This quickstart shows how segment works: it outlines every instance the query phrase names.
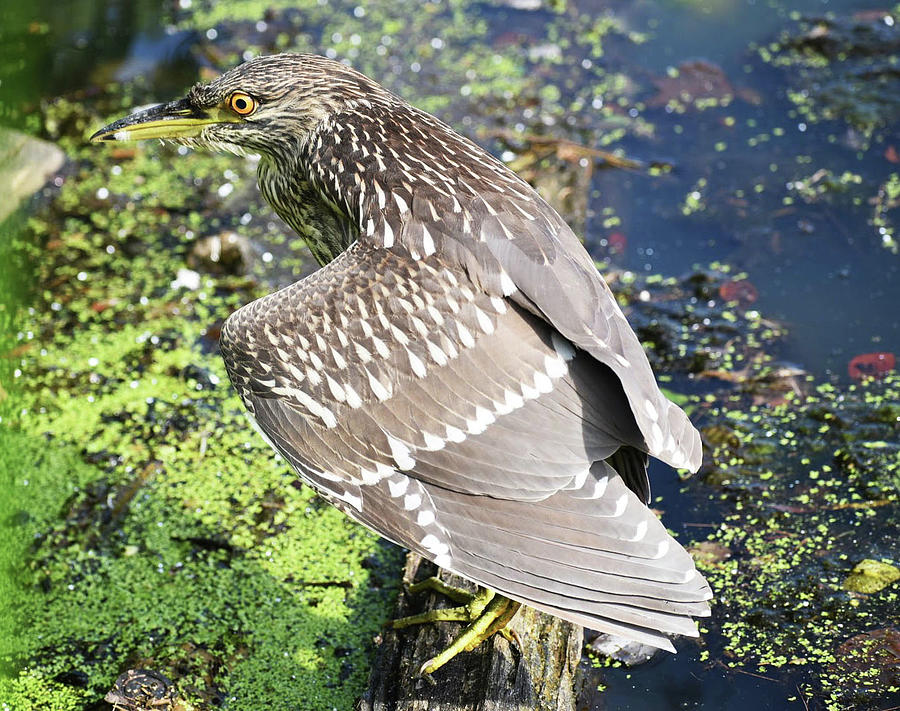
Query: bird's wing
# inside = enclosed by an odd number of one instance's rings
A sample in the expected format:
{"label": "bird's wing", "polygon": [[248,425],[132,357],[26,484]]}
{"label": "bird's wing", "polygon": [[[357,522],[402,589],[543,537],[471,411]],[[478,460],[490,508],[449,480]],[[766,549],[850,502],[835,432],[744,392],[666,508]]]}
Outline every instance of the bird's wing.
{"label": "bird's wing", "polygon": [[[402,247],[416,258],[435,253],[465,271],[469,278],[488,293],[506,296],[546,320],[567,339],[612,369],[621,381],[649,453],[675,467],[698,470],[702,456],[699,434],[679,407],[667,399],[658,386],[643,349],[610,290],[575,234],[546,202],[531,187],[478,146],[457,135],[437,119],[403,105],[392,112],[370,117],[369,131],[385,145],[369,149],[360,161],[378,162],[377,178],[365,199],[369,200],[368,218],[361,238],[378,247]],[[392,160],[381,163],[377,151],[391,154]]]}
{"label": "bird's wing", "polygon": [[[432,208],[416,211],[416,200],[412,201],[413,211],[398,239],[416,249],[426,231],[440,254],[453,255],[481,287],[504,295],[542,317],[570,341],[612,369],[620,379],[650,454],[672,465],[697,471],[702,455],[699,434],[679,407],[667,399],[658,386],[642,346],[627,322],[615,298],[573,232],[536,194],[527,202],[515,194],[482,193],[459,202],[473,217],[468,236],[460,219],[448,221],[444,212],[440,222],[429,224]],[[478,203],[491,206],[490,212]]]}
{"label": "bird's wing", "polygon": [[688,556],[605,461],[623,446],[638,447],[642,441],[619,382],[610,369],[574,347],[539,318],[506,301],[470,287],[459,270],[445,266],[435,254],[415,261],[389,250],[374,250],[360,244],[306,280],[242,308],[228,320],[222,334],[222,349],[230,376],[263,434],[323,496],[361,523],[451,570],[529,604],[594,628],[622,632],[660,646],[670,646],[660,632],[695,633],[690,615],[705,614],[709,590]]}

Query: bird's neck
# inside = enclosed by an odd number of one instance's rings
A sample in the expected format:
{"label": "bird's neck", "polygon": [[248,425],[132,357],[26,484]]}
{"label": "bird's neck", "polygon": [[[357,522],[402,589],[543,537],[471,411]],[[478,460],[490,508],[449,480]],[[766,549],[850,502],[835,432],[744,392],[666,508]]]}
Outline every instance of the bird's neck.
{"label": "bird's neck", "polygon": [[351,214],[347,206],[326,191],[310,173],[307,162],[301,150],[292,155],[277,158],[265,157],[259,162],[258,181],[262,194],[280,217],[304,239],[313,256],[321,266],[332,261],[356,240],[359,233],[358,216]]}

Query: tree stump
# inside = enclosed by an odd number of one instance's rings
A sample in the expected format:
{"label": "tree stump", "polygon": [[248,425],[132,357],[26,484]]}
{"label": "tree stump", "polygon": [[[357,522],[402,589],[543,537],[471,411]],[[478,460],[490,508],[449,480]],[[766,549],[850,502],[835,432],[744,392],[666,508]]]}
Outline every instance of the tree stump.
{"label": "tree stump", "polygon": [[[382,633],[367,690],[357,704],[357,711],[575,711],[575,675],[581,655],[582,628],[523,606],[511,623],[521,642],[521,650],[497,634],[469,653],[462,653],[434,673],[433,682],[416,675],[421,664],[442,651],[462,628],[462,624],[445,622],[421,625],[399,630],[385,629]],[[407,558],[403,581],[408,584],[435,575],[451,585],[475,590],[471,583],[437,568],[412,552]],[[404,590],[398,598],[395,618],[456,604],[432,592],[412,596]]]}

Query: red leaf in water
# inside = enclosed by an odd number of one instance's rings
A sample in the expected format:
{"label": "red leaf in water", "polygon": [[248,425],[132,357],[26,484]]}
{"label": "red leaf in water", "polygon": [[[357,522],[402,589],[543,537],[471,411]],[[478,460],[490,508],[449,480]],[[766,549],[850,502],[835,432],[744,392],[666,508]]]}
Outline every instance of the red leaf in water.
{"label": "red leaf in water", "polygon": [[896,149],[893,145],[889,145],[886,149],[884,155],[885,159],[892,163],[900,163],[900,156]]}
{"label": "red leaf in water", "polygon": [[885,352],[875,352],[855,356],[848,364],[848,372],[850,377],[860,381],[865,377],[879,377],[893,370],[896,365],[896,358],[893,353]]}
{"label": "red leaf in water", "polygon": [[619,232],[612,232],[607,239],[608,247],[611,254],[621,254],[625,252],[627,245],[627,239],[625,235]]}
{"label": "red leaf in water", "polygon": [[727,301],[734,301],[744,306],[754,303],[758,297],[758,292],[754,285],[748,280],[738,280],[723,283],[720,287],[719,291],[721,298]]}

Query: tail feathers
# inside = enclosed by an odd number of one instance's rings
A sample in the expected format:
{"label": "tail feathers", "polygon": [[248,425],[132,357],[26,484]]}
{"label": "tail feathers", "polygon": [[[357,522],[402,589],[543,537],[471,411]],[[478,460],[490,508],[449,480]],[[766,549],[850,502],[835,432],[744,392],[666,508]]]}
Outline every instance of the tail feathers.
{"label": "tail feathers", "polygon": [[520,502],[472,496],[429,487],[441,526],[450,534],[453,571],[519,601],[592,629],[613,633],[666,649],[672,648],[665,634],[697,636],[694,618],[709,615],[710,588],[695,567],[690,555],[670,536],[657,518],[609,466],[599,461],[579,490],[558,492],[543,501]]}

